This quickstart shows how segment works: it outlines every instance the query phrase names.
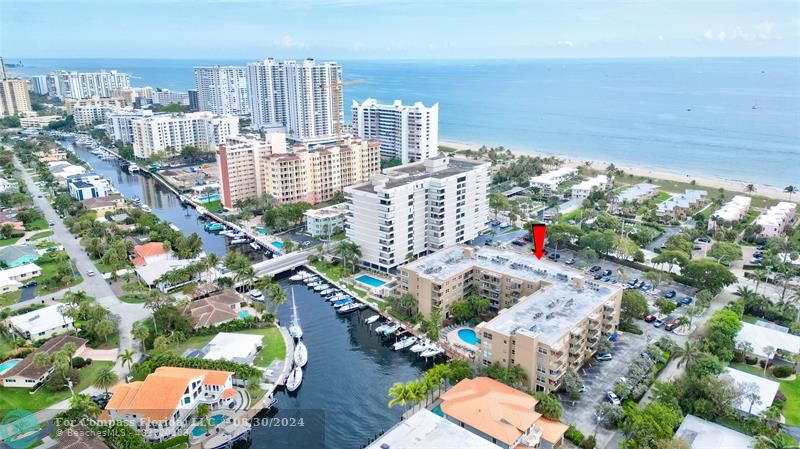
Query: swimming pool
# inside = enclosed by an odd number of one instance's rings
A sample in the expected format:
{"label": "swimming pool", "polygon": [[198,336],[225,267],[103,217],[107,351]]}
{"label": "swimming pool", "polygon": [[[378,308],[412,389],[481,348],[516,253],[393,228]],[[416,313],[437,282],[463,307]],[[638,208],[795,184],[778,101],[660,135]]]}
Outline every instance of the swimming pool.
{"label": "swimming pool", "polygon": [[[225,419],[225,415],[217,414],[210,417],[209,420],[210,427],[213,427],[219,424]],[[207,428],[202,426],[197,425],[193,428],[191,432],[194,437],[200,437],[206,432]]]}
{"label": "swimming pool", "polygon": [[206,203],[214,201],[220,200],[220,195],[216,194],[214,195],[210,195],[198,198],[198,201],[202,203]]}
{"label": "swimming pool", "polygon": [[251,316],[248,310],[241,310],[238,315],[240,319],[243,319],[248,318]]}
{"label": "swimming pool", "polygon": [[279,249],[283,249],[283,243],[278,241],[275,241],[271,243],[273,246]]}
{"label": "swimming pool", "polygon": [[478,346],[479,340],[475,331],[471,329],[459,329],[457,333],[460,339],[466,343],[471,345]]}
{"label": "swimming pool", "polygon": [[382,287],[386,282],[368,275],[362,275],[355,279],[356,281],[374,288]]}
{"label": "swimming pool", "polygon": [[10,359],[0,363],[0,373],[2,373],[10,369],[18,364],[22,359]]}

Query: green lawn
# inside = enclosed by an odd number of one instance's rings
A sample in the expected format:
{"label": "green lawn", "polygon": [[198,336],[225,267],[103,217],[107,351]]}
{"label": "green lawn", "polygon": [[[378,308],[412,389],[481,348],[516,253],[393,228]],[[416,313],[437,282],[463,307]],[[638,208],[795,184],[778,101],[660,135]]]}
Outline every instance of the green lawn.
{"label": "green lawn", "polygon": [[126,294],[119,297],[118,299],[123,302],[134,304],[138,304],[146,302],[147,295],[144,293],[129,293],[131,294]]}
{"label": "green lawn", "polygon": [[43,218],[40,218],[26,225],[26,229],[29,230],[41,230],[48,229],[49,226],[47,221]]}
{"label": "green lawn", "polygon": [[330,263],[322,261],[318,261],[312,264],[314,268],[318,271],[322,273],[329,279],[334,282],[338,282],[343,277],[350,275],[350,270],[344,267],[337,263]]}
{"label": "green lawn", "polygon": [[6,337],[1,334],[0,335],[0,354],[4,354],[9,351],[15,348],[11,341],[9,341]]}
{"label": "green lawn", "polygon": [[669,199],[672,196],[668,193],[663,191],[660,191],[655,197],[650,200],[652,204],[657,205]]}
{"label": "green lawn", "polygon": [[174,345],[170,348],[175,354],[179,356],[183,354],[186,350],[191,349],[200,349],[207,345],[208,343],[215,335],[211,335],[197,336],[190,337],[185,341],[181,343]]}
{"label": "green lawn", "polygon": [[21,297],[22,291],[18,290],[14,292],[5,293],[0,296],[0,307],[4,307],[12,305],[17,303]]}
{"label": "green lawn", "polygon": [[44,255],[36,262],[42,268],[42,274],[36,278],[40,285],[37,290],[37,295],[45,295],[65,288],[74,286],[82,282],[82,277],[79,275],[75,276],[65,285],[56,284],[51,281],[56,278],[59,267],[55,254],[57,252],[52,252]]}
{"label": "green lawn", "polygon": [[731,367],[760,377],[764,377],[780,383],[779,391],[785,394],[787,399],[782,413],[786,419],[786,424],[794,426],[800,425],[800,376],[792,380],[785,380],[773,377],[768,371],[766,377],[762,368],[754,365],[748,365],[741,363],[730,363]]}
{"label": "green lawn", "polygon": [[[4,416],[6,412],[15,409],[24,409],[30,412],[36,412],[58,402],[69,398],[70,394],[69,390],[52,393],[47,391],[43,388],[39,388],[34,394],[29,394],[31,390],[23,388],[8,388],[0,387],[0,416]],[[80,382],[74,389],[80,391],[90,387],[97,372],[106,367],[113,367],[114,362],[105,362],[95,361],[90,365],[80,370]]]}
{"label": "green lawn", "polygon": [[8,238],[9,239],[4,239],[0,240],[0,247],[3,247],[12,245],[16,243],[22,236],[21,234],[20,236]]}
{"label": "green lawn", "polygon": [[745,314],[744,314],[742,318],[742,321],[750,324],[755,324],[758,319],[757,317],[751,315]]}
{"label": "green lawn", "polygon": [[33,235],[28,239],[30,240],[37,240],[51,236],[55,233],[51,230],[47,230],[47,231],[40,232]]}
{"label": "green lawn", "polygon": [[[254,364],[260,367],[267,367],[274,360],[282,360],[286,354],[285,344],[278,328],[272,327],[261,329],[251,329],[236,331],[232,333],[238,333],[254,335],[263,335],[263,348],[257,355]],[[171,348],[175,354],[180,355],[189,349],[200,349],[207,345],[216,335],[205,335],[203,336],[194,336],[179,344],[175,345]]]}
{"label": "green lawn", "polygon": [[214,212],[221,211],[223,208],[220,200],[215,200],[203,204],[203,208],[204,207],[209,211]]}

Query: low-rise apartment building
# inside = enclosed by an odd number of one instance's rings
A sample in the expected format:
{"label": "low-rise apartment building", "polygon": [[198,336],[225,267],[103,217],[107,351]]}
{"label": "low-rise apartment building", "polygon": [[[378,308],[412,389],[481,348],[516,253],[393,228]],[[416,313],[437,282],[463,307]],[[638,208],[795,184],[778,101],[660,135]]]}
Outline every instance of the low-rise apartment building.
{"label": "low-rise apartment building", "polygon": [[577,170],[569,167],[566,167],[555,170],[530,178],[529,182],[530,187],[539,189],[540,193],[545,196],[548,196],[555,192],[560,185],[574,175]]}
{"label": "low-rise apartment building", "polygon": [[623,191],[614,198],[615,203],[630,203],[647,201],[657,195],[659,187],[658,185],[649,183],[639,183],[632,186]]}
{"label": "low-rise apartment building", "polygon": [[64,117],[57,115],[49,115],[47,116],[36,116],[20,117],[20,125],[22,128],[26,128],[45,129],[51,123],[64,119]]}
{"label": "low-rise apartment building", "polygon": [[656,216],[663,220],[682,220],[701,207],[704,203],[707,193],[705,190],[686,189],[683,194],[678,194],[659,204],[656,208]]}
{"label": "low-rise apartment building", "polygon": [[707,228],[709,231],[713,231],[723,224],[736,224],[746,215],[749,210],[751,203],[751,198],[748,196],[740,195],[736,195],[721,208],[710,215],[708,222]]}
{"label": "low-rise apartment building", "polygon": [[102,124],[106,122],[109,116],[110,116],[119,108],[115,106],[100,104],[88,104],[86,105],[76,105],[72,107],[72,112],[75,123],[78,126],[84,126]]}
{"label": "low-rise apartment building", "polygon": [[795,215],[796,211],[796,204],[783,201],[770,208],[757,218],[756,223],[763,228],[758,236],[768,238],[778,236],[782,234],[787,224],[791,222]]}
{"label": "low-rise apartment building", "polygon": [[158,152],[165,152],[169,154],[177,154],[184,146],[191,145],[197,146],[208,150],[215,149],[224,143],[228,137],[239,135],[238,118],[231,115],[216,115],[210,112],[197,112],[193,113],[161,114],[145,117],[139,117],[131,119],[131,125],[133,137],[133,149],[135,157],[145,159]]}
{"label": "low-rise apartment building", "polygon": [[306,232],[312,236],[316,237],[321,236],[326,238],[339,232],[343,231],[345,223],[345,216],[347,212],[347,204],[341,203],[318,209],[309,209],[304,213],[306,225]]}
{"label": "low-rise apartment building", "polygon": [[583,273],[527,255],[501,249],[454,246],[400,267],[399,286],[401,294],[407,293],[416,297],[418,312],[428,317],[433,309],[439,309],[445,317],[454,303],[474,293],[490,300],[491,306],[499,315],[475,327],[479,337],[478,361],[487,366],[496,362],[507,368],[519,364],[528,375],[529,388],[538,390],[556,390],[566,370],[577,370],[596,352],[600,339],[612,335],[619,321],[622,289],[616,286],[598,284],[584,278]]}
{"label": "low-rise apartment building", "polygon": [[607,188],[609,184],[609,178],[605,175],[601,174],[578,183],[571,188],[571,197],[574,199],[583,199],[588,198],[591,193],[597,190],[603,190]]}
{"label": "low-rise apartment building", "polygon": [[346,188],[346,201],[348,208],[346,219],[346,233],[349,240],[359,245],[362,252],[362,266],[382,272],[393,273],[399,265],[412,258],[450,246],[470,241],[486,228],[488,220],[488,186],[490,182],[489,163],[441,156],[384,170],[382,174],[373,176],[370,182]]}
{"label": "low-rise apartment building", "polygon": [[347,138],[333,145],[320,145],[310,146],[299,144],[287,148],[285,134],[269,133],[263,139],[249,136],[228,140],[227,144],[220,147],[218,155],[218,168],[220,172],[222,203],[230,209],[236,201],[258,197],[268,193],[280,203],[307,202],[313,204],[329,200],[346,187],[363,182],[380,170],[379,142]]}

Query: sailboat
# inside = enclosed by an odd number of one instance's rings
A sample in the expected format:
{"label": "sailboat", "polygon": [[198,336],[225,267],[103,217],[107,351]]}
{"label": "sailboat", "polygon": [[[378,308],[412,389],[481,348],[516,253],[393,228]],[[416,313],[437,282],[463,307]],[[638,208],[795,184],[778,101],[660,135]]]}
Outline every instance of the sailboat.
{"label": "sailboat", "polygon": [[295,367],[287,379],[285,384],[288,391],[292,392],[296,390],[300,385],[302,381],[303,375],[302,369],[299,367]]}
{"label": "sailboat", "polygon": [[299,340],[303,338],[303,332],[301,327],[300,327],[298,314],[294,297],[293,288],[290,288],[290,292],[291,296],[293,313],[292,323],[289,327],[289,332],[291,336]]}
{"label": "sailboat", "polygon": [[308,360],[308,352],[305,345],[301,340],[295,347],[294,358],[294,362],[296,366],[300,367],[304,367]]}

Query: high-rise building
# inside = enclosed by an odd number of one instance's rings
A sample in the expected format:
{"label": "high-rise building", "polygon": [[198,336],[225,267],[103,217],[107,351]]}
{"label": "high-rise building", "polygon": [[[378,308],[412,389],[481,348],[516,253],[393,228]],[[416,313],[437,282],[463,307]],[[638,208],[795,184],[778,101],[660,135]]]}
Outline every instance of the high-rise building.
{"label": "high-rise building", "polygon": [[208,111],[218,114],[245,115],[250,113],[250,106],[248,98],[248,87],[244,67],[230,66],[212,66],[208,67],[194,67],[196,87],[198,98],[198,106],[200,111]]}
{"label": "high-rise building", "polygon": [[488,186],[490,182],[489,163],[447,157],[441,155],[427,160],[383,170],[383,174],[373,176],[369,182],[346,189],[348,208],[346,232],[348,239],[360,246],[362,254],[362,265],[372,269],[393,273],[397,266],[412,258],[471,240],[484,230],[488,221]]}
{"label": "high-rise building", "polygon": [[563,375],[568,371],[577,371],[598,351],[600,340],[609,338],[615,331],[619,320],[622,290],[618,285],[594,282],[581,272],[525,254],[512,251],[485,247],[453,246],[400,267],[399,292],[414,295],[421,315],[428,317],[433,310],[439,310],[442,317],[447,316],[452,305],[472,293],[488,299],[497,316],[475,327],[480,340],[475,349],[477,360],[485,366],[498,362],[504,369],[519,365],[526,372],[529,388],[536,391],[554,391],[560,387]]}
{"label": "high-rise building", "polygon": [[239,135],[238,117],[230,115],[217,115],[206,111],[202,112],[179,114],[161,114],[131,119],[131,126],[133,134],[133,145],[134,155],[138,158],[147,158],[158,152],[165,152],[173,155],[178,153],[185,145],[193,145],[208,149],[214,149],[226,141],[226,137]]}
{"label": "high-rise building", "polygon": [[148,109],[135,109],[126,108],[122,109],[117,109],[107,117],[106,130],[108,137],[113,141],[120,141],[125,144],[132,144],[134,139],[132,121],[133,119],[153,116],[153,112]]}
{"label": "high-rise building", "polygon": [[380,104],[374,99],[368,99],[360,104],[354,100],[352,104],[352,123],[351,128],[354,135],[363,138],[380,140],[381,146],[381,154],[384,159],[396,159],[404,163],[423,160],[438,155],[438,102],[430,107],[426,107],[420,102],[410,105],[403,105],[401,101],[397,100],[391,104]]}
{"label": "high-rise building", "polygon": [[318,143],[335,141],[338,131],[344,126],[341,89],[342,69],[336,62],[317,62],[312,59],[297,61],[293,60],[278,62],[270,58],[248,65],[248,78],[253,126],[258,129],[273,128],[277,125],[284,126],[290,139],[305,143]]}
{"label": "high-rise building", "polygon": [[64,99],[69,98],[78,99],[82,99],[94,97],[111,97],[112,90],[126,88],[130,87],[130,75],[112,70],[111,71],[89,72],[71,72],[65,71],[53,72],[47,76],[48,95],[58,97]]}
{"label": "high-rise building", "polygon": [[299,144],[287,148],[285,135],[278,133],[269,133],[263,138],[241,136],[228,139],[228,143],[220,147],[218,161],[221,182],[222,202],[225,207],[231,207],[239,200],[255,198],[267,193],[281,203],[306,202],[313,204],[329,200],[346,187],[366,181],[371,175],[380,172],[379,142],[347,138],[334,145],[322,146],[310,146]]}
{"label": "high-rise building", "polygon": [[72,109],[72,114],[76,125],[79,126],[95,125],[96,124],[105,123],[109,116],[118,109],[118,107],[104,104],[88,104],[86,105],[75,105]]}
{"label": "high-rise building", "polygon": [[189,95],[185,92],[176,92],[165,89],[156,89],[151,96],[153,104],[163,105],[178,104],[188,106],[189,104]]}
{"label": "high-rise building", "polygon": [[125,107],[127,103],[125,99],[120,97],[110,97],[106,98],[94,97],[81,99],[68,99],[64,101],[65,108],[68,114],[73,114],[73,109],[77,106],[107,106],[117,108]]}
{"label": "high-rise building", "polygon": [[47,75],[37,75],[35,76],[31,76],[29,80],[29,87],[31,91],[37,94],[42,95],[48,95],[47,79]]}
{"label": "high-rise building", "polygon": [[191,89],[187,92],[189,100],[189,112],[195,112],[199,111],[199,106],[198,91],[195,89]]}
{"label": "high-rise building", "polygon": [[17,79],[4,79],[0,81],[0,116],[11,115],[32,111],[29,89],[27,80]]}

